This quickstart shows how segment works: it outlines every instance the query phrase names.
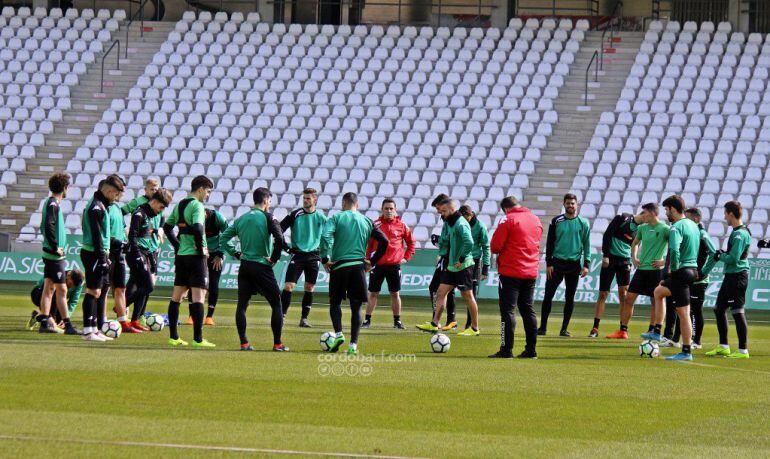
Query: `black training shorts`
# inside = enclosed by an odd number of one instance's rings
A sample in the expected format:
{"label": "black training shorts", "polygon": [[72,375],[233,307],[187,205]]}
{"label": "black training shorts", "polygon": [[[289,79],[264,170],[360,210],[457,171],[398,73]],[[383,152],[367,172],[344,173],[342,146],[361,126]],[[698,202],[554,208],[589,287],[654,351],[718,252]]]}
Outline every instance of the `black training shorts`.
{"label": "black training shorts", "polygon": [[669,289],[674,303],[675,307],[684,307],[690,305],[690,288],[694,282],[698,279],[698,274],[696,268],[682,268],[673,272],[672,272],[670,276],[663,281],[661,285]]}
{"label": "black training shorts", "polygon": [[347,299],[351,301],[366,301],[367,297],[367,287],[365,266],[362,262],[358,264],[334,269],[330,272],[329,291],[330,299],[332,303],[339,303],[343,300]]}
{"label": "black training shorts", "polygon": [[296,253],[292,255],[287,267],[285,277],[285,282],[290,283],[296,283],[302,274],[304,274],[305,283],[316,285],[320,269],[320,259],[318,255],[310,253]]}
{"label": "black training shorts", "polygon": [[653,297],[655,288],[658,286],[663,278],[663,270],[643,270],[637,269],[634,274],[629,287],[629,293],[651,297]]}
{"label": "black training shorts", "polygon": [[208,274],[207,257],[200,255],[177,255],[175,258],[175,275],[174,286],[181,286],[191,288],[195,288],[208,289]]}
{"label": "black training shorts", "polygon": [[472,290],[474,279],[474,266],[470,266],[457,272],[447,270],[441,272],[441,284],[451,285],[462,291]]}
{"label": "black training shorts", "polygon": [[617,278],[617,285],[620,287],[628,286],[631,278],[631,259],[610,257],[608,267],[602,267],[600,273],[600,292],[608,292],[610,291],[613,279]]}
{"label": "black training shorts", "polygon": [[254,261],[241,260],[238,276],[238,280],[239,292],[244,292],[250,295],[258,294],[270,300],[278,299],[280,295],[279,289],[272,266]]}
{"label": "black training shorts", "polygon": [[109,287],[109,270],[98,267],[99,261],[97,254],[94,252],[82,249],[80,254],[84,269],[85,274],[86,286],[89,289],[99,290],[106,287]]}
{"label": "black training shorts", "polygon": [[114,288],[126,288],[127,278],[126,280],[127,269],[126,260],[124,255],[121,251],[116,254],[110,252],[110,258],[111,262],[109,275],[110,285]]}
{"label": "black training shorts", "polygon": [[370,271],[369,282],[369,292],[376,293],[380,292],[384,281],[387,280],[388,287],[388,291],[392,293],[399,292],[401,289],[401,265],[382,265],[380,266],[376,266]]}
{"label": "black training shorts", "polygon": [[745,296],[748,285],[748,271],[744,271],[737,273],[725,273],[723,281],[717,297],[716,303],[717,307],[729,307],[732,311],[736,310],[743,309],[745,305]]}
{"label": "black training shorts", "polygon": [[66,281],[66,265],[65,260],[52,260],[43,258],[44,266],[44,278],[51,280],[55,284],[64,284]]}

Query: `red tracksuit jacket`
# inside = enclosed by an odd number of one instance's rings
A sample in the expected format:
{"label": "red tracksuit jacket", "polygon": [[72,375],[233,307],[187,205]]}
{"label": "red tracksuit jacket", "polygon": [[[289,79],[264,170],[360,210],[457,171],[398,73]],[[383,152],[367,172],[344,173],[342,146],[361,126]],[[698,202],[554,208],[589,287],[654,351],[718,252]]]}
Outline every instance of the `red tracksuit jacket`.
{"label": "red tracksuit jacket", "polygon": [[543,227],[540,219],[527,208],[523,207],[514,207],[500,222],[491,239],[491,252],[498,255],[498,272],[502,276],[520,279],[537,279],[540,254],[540,242],[543,232]]}
{"label": "red tracksuit jacket", "polygon": [[[375,226],[380,228],[388,239],[389,245],[385,255],[377,262],[377,266],[399,265],[402,259],[410,260],[413,256],[415,252],[415,242],[411,232],[407,225],[397,216],[389,221],[381,217],[374,221]],[[370,238],[366,251],[368,260],[377,247],[377,242]],[[406,247],[403,246],[405,241]]]}

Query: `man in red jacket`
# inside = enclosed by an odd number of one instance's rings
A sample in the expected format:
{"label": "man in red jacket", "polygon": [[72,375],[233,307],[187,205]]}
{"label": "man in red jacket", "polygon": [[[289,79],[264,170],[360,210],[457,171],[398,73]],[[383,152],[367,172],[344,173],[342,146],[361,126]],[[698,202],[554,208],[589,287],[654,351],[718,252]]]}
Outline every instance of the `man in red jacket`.
{"label": "man in red jacket", "polygon": [[540,245],[543,229],[540,219],[528,209],[519,205],[516,197],[506,197],[501,202],[501,207],[505,215],[500,222],[491,240],[491,252],[499,256],[497,260],[499,277],[499,304],[502,322],[501,331],[501,345],[499,351],[488,357],[495,358],[513,358],[513,344],[516,321],[515,310],[517,305],[525,327],[526,341],[526,348],[517,358],[537,358],[536,348],[537,334],[537,319],[533,306],[534,291],[538,272],[540,253]]}
{"label": "man in red jacket", "polygon": [[[386,197],[382,204],[382,216],[375,221],[375,225],[385,234],[389,241],[389,245],[385,255],[380,259],[370,272],[369,291],[365,320],[361,328],[370,328],[372,314],[376,306],[383,281],[387,280],[388,288],[390,293],[394,324],[394,328],[401,329],[405,328],[400,320],[401,304],[400,294],[401,284],[401,265],[406,263],[413,257],[415,250],[415,243],[410,230],[397,214],[395,200]],[[377,247],[376,241],[370,240],[366,251],[368,259]]]}

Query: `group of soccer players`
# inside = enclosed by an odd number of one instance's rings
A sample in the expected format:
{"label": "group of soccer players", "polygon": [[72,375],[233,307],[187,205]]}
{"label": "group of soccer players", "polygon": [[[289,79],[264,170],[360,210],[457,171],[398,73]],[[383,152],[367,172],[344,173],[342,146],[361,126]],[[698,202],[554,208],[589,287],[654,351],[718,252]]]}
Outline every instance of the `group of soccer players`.
{"label": "group of soccer players", "polygon": [[[203,207],[215,185],[207,176],[194,177],[189,195],[179,202],[164,221],[162,214],[172,201],[171,191],[160,188],[158,180],[148,178],[143,194],[121,207],[119,203],[127,184],[115,173],[102,180],[83,211],[81,260],[85,272],[65,270],[66,235],[60,202],[66,198],[70,177],[59,172],[48,180],[51,194],[42,209],[44,279],[32,290],[36,309],[29,324],[39,323],[40,333],[78,334],[88,341],[111,340],[100,330],[107,317],[108,290],[113,290],[114,310],[124,333],[147,332],[140,319],[156,282],[158,253],[165,237],[175,250],[175,281],[168,309],[170,346],[188,346],[179,335],[179,308],[183,298],[188,297],[194,347],[210,348],[216,346],[202,337],[204,325],[212,325],[225,253],[239,261],[236,323],[242,351],[253,349],[246,335],[246,312],[253,294],[261,294],[270,304],[274,351],[288,351],[280,336],[298,279],[305,278],[300,327],[310,327],[309,316],[321,264],[329,273],[330,314],[334,330],[333,353],[347,340],[342,331],[342,302],[347,299],[352,312],[348,353],[356,355],[360,328],[369,328],[383,282],[388,281],[394,328],[401,329],[401,266],[413,258],[415,245],[410,229],[398,216],[395,200],[383,199],[380,217],[375,222],[358,212],[358,198],[354,192],[342,196],[342,211],[329,218],[316,208],[318,193],[310,187],[302,192],[302,207],[289,213],[280,223],[271,215],[272,193],[264,187],[253,191],[254,208],[229,223],[218,211]],[[700,348],[704,322],[702,308],[711,270],[718,261],[724,263],[725,275],[715,309],[720,345],[706,354],[748,359],[747,324],[744,309],[749,267],[747,259],[751,236],[742,219],[742,207],[736,200],[724,204],[726,223],[733,228],[726,251],[717,250],[704,228],[700,211],[686,207],[681,196],[671,196],[662,203],[671,226],[661,221],[657,203],[644,204],[637,215],[621,214],[611,221],[603,236],[599,297],[590,337],[596,337],[613,280],[617,280],[621,328],[606,338],[625,339],[638,295],[650,297],[652,306],[649,330],[641,336],[674,347],[681,337],[681,352],[670,359],[692,360],[691,350]],[[590,226],[580,214],[576,195],[564,195],[564,211],[549,224],[546,247],[546,281],[539,328],[531,306],[542,225],[512,197],[500,203],[505,215],[499,224],[506,234],[490,242],[489,231],[468,205],[457,208],[451,197],[441,194],[431,203],[443,220],[442,234],[431,237],[440,254],[430,288],[433,310],[433,319],[417,327],[430,333],[456,328],[454,290],[459,290],[468,314],[462,336],[479,336],[477,296],[479,283],[488,277],[492,251],[498,254],[501,278],[501,350],[493,357],[511,357],[514,309],[517,302],[527,330],[527,347],[520,357],[535,358],[536,335],[546,335],[552,301],[560,284],[565,281],[565,304],[560,336],[567,337],[579,278],[587,275],[590,267]],[[282,292],[272,270],[284,250],[291,254]],[[85,282],[82,333],[69,319]],[[726,310],[731,309],[738,336],[738,350],[730,352]],[[440,325],[445,308],[448,314],[445,326]],[[290,242],[284,241],[284,232],[291,230]],[[366,302],[365,319],[361,320],[361,307]]]}

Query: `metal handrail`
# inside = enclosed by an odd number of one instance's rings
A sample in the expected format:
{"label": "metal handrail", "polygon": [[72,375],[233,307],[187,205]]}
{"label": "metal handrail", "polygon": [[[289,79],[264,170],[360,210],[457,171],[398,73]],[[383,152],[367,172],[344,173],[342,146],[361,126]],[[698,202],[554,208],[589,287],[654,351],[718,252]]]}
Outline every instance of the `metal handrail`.
{"label": "metal handrail", "polygon": [[[592,56],[586,69],[585,78],[585,86],[584,101],[584,105],[588,106],[588,79],[591,66],[595,61],[599,55],[598,51],[595,51]],[[598,65],[595,65],[595,82],[598,82]]]}
{"label": "metal handrail", "polygon": [[604,52],[604,39],[605,35],[608,30],[610,31],[610,43],[612,43],[614,39],[615,28],[617,28],[619,33],[622,22],[622,10],[623,2],[619,0],[614,7],[613,12],[611,16],[613,19],[614,24],[609,24],[611,25],[603,30],[602,34],[600,44],[599,70],[603,70]]}
{"label": "metal handrail", "polygon": [[[342,8],[360,4],[362,7],[375,6],[387,6],[398,7],[399,13],[397,24],[402,25],[400,14],[402,7],[412,6],[418,3],[413,0],[395,0],[388,2],[381,1],[357,0],[319,0],[315,3],[318,10],[324,5],[331,5],[340,6],[340,15],[342,15]],[[427,0],[424,2],[420,2],[419,5],[431,8],[437,7],[438,11],[438,26],[441,27],[441,14],[442,8],[475,9],[478,11],[476,18],[481,17],[481,9],[494,9],[499,8],[499,4],[486,2],[479,0],[470,0],[466,3],[460,4],[448,4],[443,0]],[[270,5],[282,4],[285,5],[296,5],[301,0],[268,0],[265,4]],[[316,14],[316,21],[317,25],[320,15]],[[403,23],[408,24],[408,22]]]}
{"label": "metal handrail", "polygon": [[119,71],[120,49],[120,41],[116,39],[104,54],[102,57],[101,66],[101,76],[100,93],[104,93],[103,89],[104,81],[104,67],[105,61],[108,56],[114,47],[117,45],[118,48],[117,53],[116,66]]}
{"label": "metal handrail", "polygon": [[125,54],[125,58],[129,57],[128,56],[129,36],[130,27],[137,15],[141,12],[141,17],[140,36],[143,37],[144,27],[143,23],[144,21],[144,7],[149,0],[143,0],[140,5],[140,8],[134,13],[130,16],[128,21],[126,25],[126,37]]}

